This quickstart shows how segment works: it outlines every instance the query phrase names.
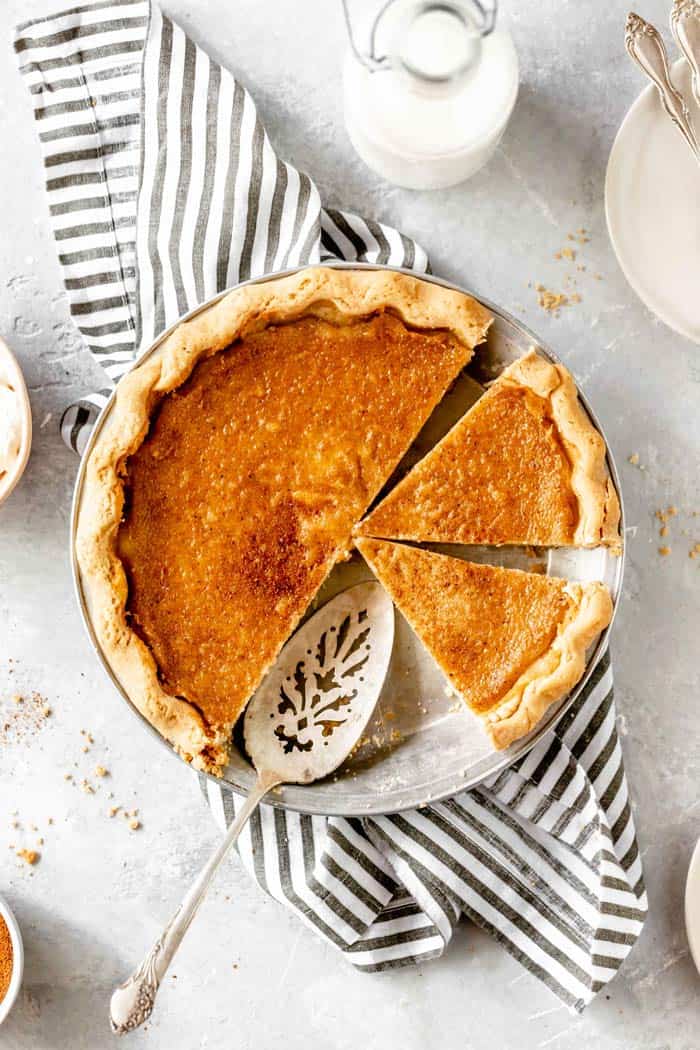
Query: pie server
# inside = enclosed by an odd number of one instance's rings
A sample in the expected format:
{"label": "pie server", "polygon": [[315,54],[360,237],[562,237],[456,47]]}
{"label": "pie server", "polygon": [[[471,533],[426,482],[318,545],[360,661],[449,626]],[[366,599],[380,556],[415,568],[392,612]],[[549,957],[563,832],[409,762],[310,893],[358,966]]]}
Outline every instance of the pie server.
{"label": "pie server", "polygon": [[226,835],[137,969],[111,996],[110,1020],[113,1033],[124,1034],[142,1025],[152,1013],[158,988],[219,867],[264,796],[281,783],[309,784],[334,772],[359,743],[374,710],[388,671],[394,639],[394,612],[392,602],[378,583],[368,582],[346,589],[321,608],[292,636],[248,706],[244,719],[245,747],[259,776]]}

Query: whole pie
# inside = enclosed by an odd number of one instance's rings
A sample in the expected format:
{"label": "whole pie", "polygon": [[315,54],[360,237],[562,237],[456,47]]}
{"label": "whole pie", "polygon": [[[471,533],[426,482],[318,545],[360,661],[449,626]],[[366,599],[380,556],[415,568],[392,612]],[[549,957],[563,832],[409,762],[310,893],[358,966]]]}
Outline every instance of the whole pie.
{"label": "whole pie", "polygon": [[619,547],[619,503],[605,466],[606,444],[581,407],[571,374],[560,364],[552,364],[532,350],[503,371],[490,388],[356,529],[356,534],[426,542],[498,545],[509,544],[542,546]]}
{"label": "whole pie", "polygon": [[402,544],[365,538],[356,540],[357,547],[380,582],[472,712],[480,718],[494,746],[501,750],[529,732],[552,704],[567,694],[584,673],[586,649],[611,620],[612,604],[608,589],[600,583],[574,583],[553,577],[474,563]]}
{"label": "whole pie", "polygon": [[336,270],[319,266],[284,278],[239,288],[194,319],[179,326],[154,355],[121,381],[112,413],[89,457],[78,526],[77,554],[97,639],[123,687],[144,716],[197,768],[215,772],[225,764],[233,725],[333,566],[350,555],[353,530],[484,335],[491,319],[486,309],[468,296],[397,272]]}

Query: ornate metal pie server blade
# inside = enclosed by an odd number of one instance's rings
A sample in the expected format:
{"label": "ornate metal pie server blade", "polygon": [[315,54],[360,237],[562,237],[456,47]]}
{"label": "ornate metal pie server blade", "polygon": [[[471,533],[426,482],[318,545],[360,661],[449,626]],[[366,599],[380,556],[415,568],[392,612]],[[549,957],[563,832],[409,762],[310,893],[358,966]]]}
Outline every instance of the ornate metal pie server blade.
{"label": "ornate metal pie server blade", "polygon": [[663,107],[690,147],[696,158],[700,163],[700,148],[690,120],[689,110],[681,94],[676,90],[671,81],[665,45],[656,28],[632,11],[628,16],[626,25],[625,44],[629,54],[646,75],[657,87]]}
{"label": "ornate metal pie server blade", "polygon": [[112,1031],[123,1035],[144,1023],[153,1010],[158,988],[220,865],[255,809],[270,790],[282,783],[308,784],[335,771],[358,743],[373,712],[389,668],[394,636],[394,609],[391,601],[378,583],[362,583],[341,593],[315,613],[287,643],[276,663],[249,704],[244,719],[245,744],[259,777],[224,839],[191,886],[181,904],[137,970],[113,994],[109,1008]]}
{"label": "ornate metal pie server blade", "polygon": [[696,102],[700,107],[700,4],[695,0],[674,0],[673,6],[670,17],[670,26],[677,44],[690,66],[692,74],[692,90]]}

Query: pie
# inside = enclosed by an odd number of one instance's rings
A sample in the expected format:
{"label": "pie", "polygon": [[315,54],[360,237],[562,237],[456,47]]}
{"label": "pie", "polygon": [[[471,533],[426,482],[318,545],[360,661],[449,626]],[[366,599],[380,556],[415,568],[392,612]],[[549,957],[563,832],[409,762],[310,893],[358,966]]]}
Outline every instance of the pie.
{"label": "pie", "polygon": [[282,278],[239,288],[193,319],[178,326],[155,354],[121,381],[113,410],[88,459],[78,525],[77,552],[83,585],[97,638],[114,672],[137,708],[194,767],[217,773],[226,762],[232,726],[333,566],[350,555],[353,529],[386,482],[430,414],[483,338],[491,319],[487,311],[467,295],[396,272],[317,267]]}
{"label": "pie", "polygon": [[600,583],[574,583],[548,576],[479,564],[393,542],[364,538],[355,542],[370,568],[471,711],[481,718],[494,747],[501,750],[529,732],[539,722],[547,708],[569,692],[584,673],[586,649],[611,620],[612,604],[608,589]]}
{"label": "pie", "polygon": [[561,365],[550,363],[533,350],[505,369],[491,387],[355,530],[358,535],[441,543],[591,547],[602,545],[619,549],[619,503],[605,466],[606,444],[581,407],[571,374]]}

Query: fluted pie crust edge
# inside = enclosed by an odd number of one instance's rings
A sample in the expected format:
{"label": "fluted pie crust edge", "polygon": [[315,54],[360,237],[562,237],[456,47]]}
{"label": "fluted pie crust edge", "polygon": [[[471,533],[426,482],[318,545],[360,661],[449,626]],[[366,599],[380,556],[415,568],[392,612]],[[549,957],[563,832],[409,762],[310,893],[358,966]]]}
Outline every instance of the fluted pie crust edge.
{"label": "fluted pie crust edge", "polygon": [[579,518],[573,539],[575,546],[585,548],[608,546],[614,553],[621,550],[619,533],[620,515],[619,500],[606,468],[606,447],[604,439],[587,416],[579,400],[573,377],[563,365],[553,363],[540,356],[533,348],[503,371],[498,381],[527,387],[540,397],[548,401],[551,408],[551,414],[572,465],[571,486],[578,502]]}
{"label": "fluted pie crust edge", "polygon": [[608,626],[612,618],[613,608],[610,594],[606,586],[598,582],[580,583],[569,582],[565,589],[572,601],[572,606],[549,648],[528,667],[495,707],[482,717],[486,731],[494,747],[498,750],[505,749],[534,728],[550,706],[568,694],[583,676],[586,664],[586,651],[598,634]]}

